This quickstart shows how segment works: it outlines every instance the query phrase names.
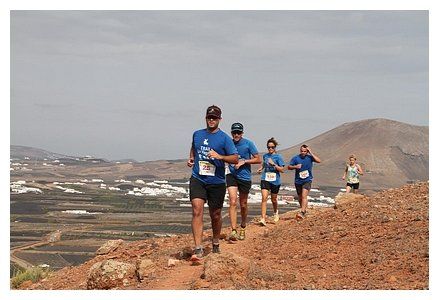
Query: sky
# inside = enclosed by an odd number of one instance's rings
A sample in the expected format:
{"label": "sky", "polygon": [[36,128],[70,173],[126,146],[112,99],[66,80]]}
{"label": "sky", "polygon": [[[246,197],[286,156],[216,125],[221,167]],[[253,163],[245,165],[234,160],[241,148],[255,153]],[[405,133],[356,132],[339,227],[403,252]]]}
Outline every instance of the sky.
{"label": "sky", "polygon": [[429,42],[428,11],[262,11],[11,11],[10,19],[10,144],[29,146],[69,155],[87,155],[114,160],[131,158],[139,161],[187,158],[193,131],[205,127],[204,113],[209,105],[216,104],[224,111],[220,128],[229,133],[232,122],[243,122],[246,137],[254,141],[260,151],[264,151],[265,141],[273,136],[279,141],[281,149],[293,146],[342,124],[369,118],[386,118],[416,125],[429,126]]}

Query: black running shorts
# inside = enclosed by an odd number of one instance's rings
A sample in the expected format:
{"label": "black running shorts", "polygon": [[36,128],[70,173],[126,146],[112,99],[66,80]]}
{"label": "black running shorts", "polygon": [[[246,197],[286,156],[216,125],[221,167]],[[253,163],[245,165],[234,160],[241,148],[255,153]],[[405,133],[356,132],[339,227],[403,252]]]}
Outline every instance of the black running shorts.
{"label": "black running shorts", "polygon": [[226,184],[206,184],[197,179],[198,178],[190,177],[190,184],[189,188],[190,192],[190,199],[199,198],[203,199],[205,202],[207,201],[209,208],[222,208],[223,206],[225,196],[226,192]]}
{"label": "black running shorts", "polygon": [[278,194],[280,189],[280,185],[275,185],[271,183],[270,182],[265,180],[261,180],[261,190],[263,189],[270,190],[272,194]]}
{"label": "black running shorts", "polygon": [[301,195],[302,194],[302,190],[305,189],[309,191],[311,188],[312,181],[308,181],[310,182],[307,182],[303,184],[295,184],[295,187],[298,195]]}
{"label": "black running shorts", "polygon": [[235,186],[238,187],[239,192],[244,194],[248,194],[250,192],[251,186],[251,181],[241,180],[237,178],[233,175],[231,174],[227,174],[226,177],[226,181],[227,187]]}
{"label": "black running shorts", "polygon": [[357,183],[347,183],[346,186],[350,186],[351,188],[355,190],[359,189],[359,182]]}

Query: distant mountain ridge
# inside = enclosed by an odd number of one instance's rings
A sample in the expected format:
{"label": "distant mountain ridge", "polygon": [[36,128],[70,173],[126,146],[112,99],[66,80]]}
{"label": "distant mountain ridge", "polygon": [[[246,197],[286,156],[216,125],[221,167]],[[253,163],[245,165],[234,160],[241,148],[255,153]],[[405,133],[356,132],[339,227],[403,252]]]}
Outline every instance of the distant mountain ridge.
{"label": "distant mountain ridge", "polygon": [[61,154],[48,151],[43,149],[26,146],[14,145],[10,145],[10,159],[42,161],[45,160],[50,161],[57,160],[68,163],[69,162],[74,162],[75,164],[79,161],[86,162],[101,163],[105,163],[109,161],[101,158],[95,158],[91,156],[74,156]]}
{"label": "distant mountain ridge", "polygon": [[52,160],[52,159],[67,158],[71,159],[78,158],[75,156],[71,156],[52,152],[42,149],[33,147],[17,145],[11,145],[10,148],[10,158],[14,159],[23,159],[26,157],[30,159],[37,160],[49,159]]}
{"label": "distant mountain ridge", "polygon": [[61,154],[42,149],[28,146],[14,145],[10,145],[10,158],[14,159],[23,159],[27,157],[34,160],[41,160],[48,159],[46,160],[61,159],[85,159],[83,158],[99,160],[105,162],[134,163],[138,163],[138,161],[134,159],[128,158],[121,159],[117,160],[110,160],[102,158],[96,158],[89,156],[77,156]]}
{"label": "distant mountain ridge", "polygon": [[[429,177],[429,126],[417,126],[386,119],[368,119],[349,123],[345,123],[333,129],[293,146],[279,151],[287,165],[294,154],[298,154],[300,145],[307,144],[322,160],[322,164],[316,164],[314,168],[314,186],[338,186],[342,187],[346,184],[341,180],[348,156],[352,153],[356,155],[365,172],[360,181],[360,188],[367,189],[380,189],[398,187],[404,184],[416,181],[426,181]],[[96,162],[102,162],[82,167],[76,165],[75,169],[64,169],[56,171],[60,174],[72,174],[84,176],[93,176],[127,178],[182,179],[186,180],[191,176],[191,171],[186,165],[186,159],[164,160],[150,161],[139,163],[131,159],[112,161],[90,158]],[[21,146],[11,146],[11,158],[21,158],[28,157],[33,160],[54,159],[78,160],[78,157],[63,155],[36,148]],[[282,183],[287,184],[292,184],[294,175],[293,171],[286,171],[282,176]],[[261,176],[255,173],[257,167],[253,165],[253,183],[258,184]]]}

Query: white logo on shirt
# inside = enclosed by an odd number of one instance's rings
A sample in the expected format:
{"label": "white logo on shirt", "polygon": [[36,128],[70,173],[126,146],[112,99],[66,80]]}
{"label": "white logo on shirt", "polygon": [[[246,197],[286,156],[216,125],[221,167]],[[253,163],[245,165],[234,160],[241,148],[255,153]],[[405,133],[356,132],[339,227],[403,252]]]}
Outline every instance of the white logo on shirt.
{"label": "white logo on shirt", "polygon": [[208,139],[204,139],[204,140],[203,144],[206,145],[210,145],[208,143]]}

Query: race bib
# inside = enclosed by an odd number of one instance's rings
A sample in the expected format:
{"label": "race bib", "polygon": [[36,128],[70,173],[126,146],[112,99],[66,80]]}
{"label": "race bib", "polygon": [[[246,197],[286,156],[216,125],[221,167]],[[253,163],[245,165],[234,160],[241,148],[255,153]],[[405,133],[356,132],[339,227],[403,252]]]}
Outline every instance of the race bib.
{"label": "race bib", "polygon": [[357,177],[349,177],[348,179],[348,183],[352,183],[354,184],[359,183],[359,178]]}
{"label": "race bib", "polygon": [[304,170],[304,171],[299,172],[299,176],[301,179],[305,179],[309,177],[309,173],[308,170]]}
{"label": "race bib", "polygon": [[214,165],[209,162],[205,161],[199,161],[199,174],[202,175],[211,176],[215,176],[215,172],[216,168]]}
{"label": "race bib", "polygon": [[276,181],[276,178],[277,174],[273,172],[266,172],[265,175],[265,180],[271,182]]}
{"label": "race bib", "polygon": [[227,175],[231,173],[229,167],[229,165],[228,165],[226,166],[225,167],[225,175]]}

